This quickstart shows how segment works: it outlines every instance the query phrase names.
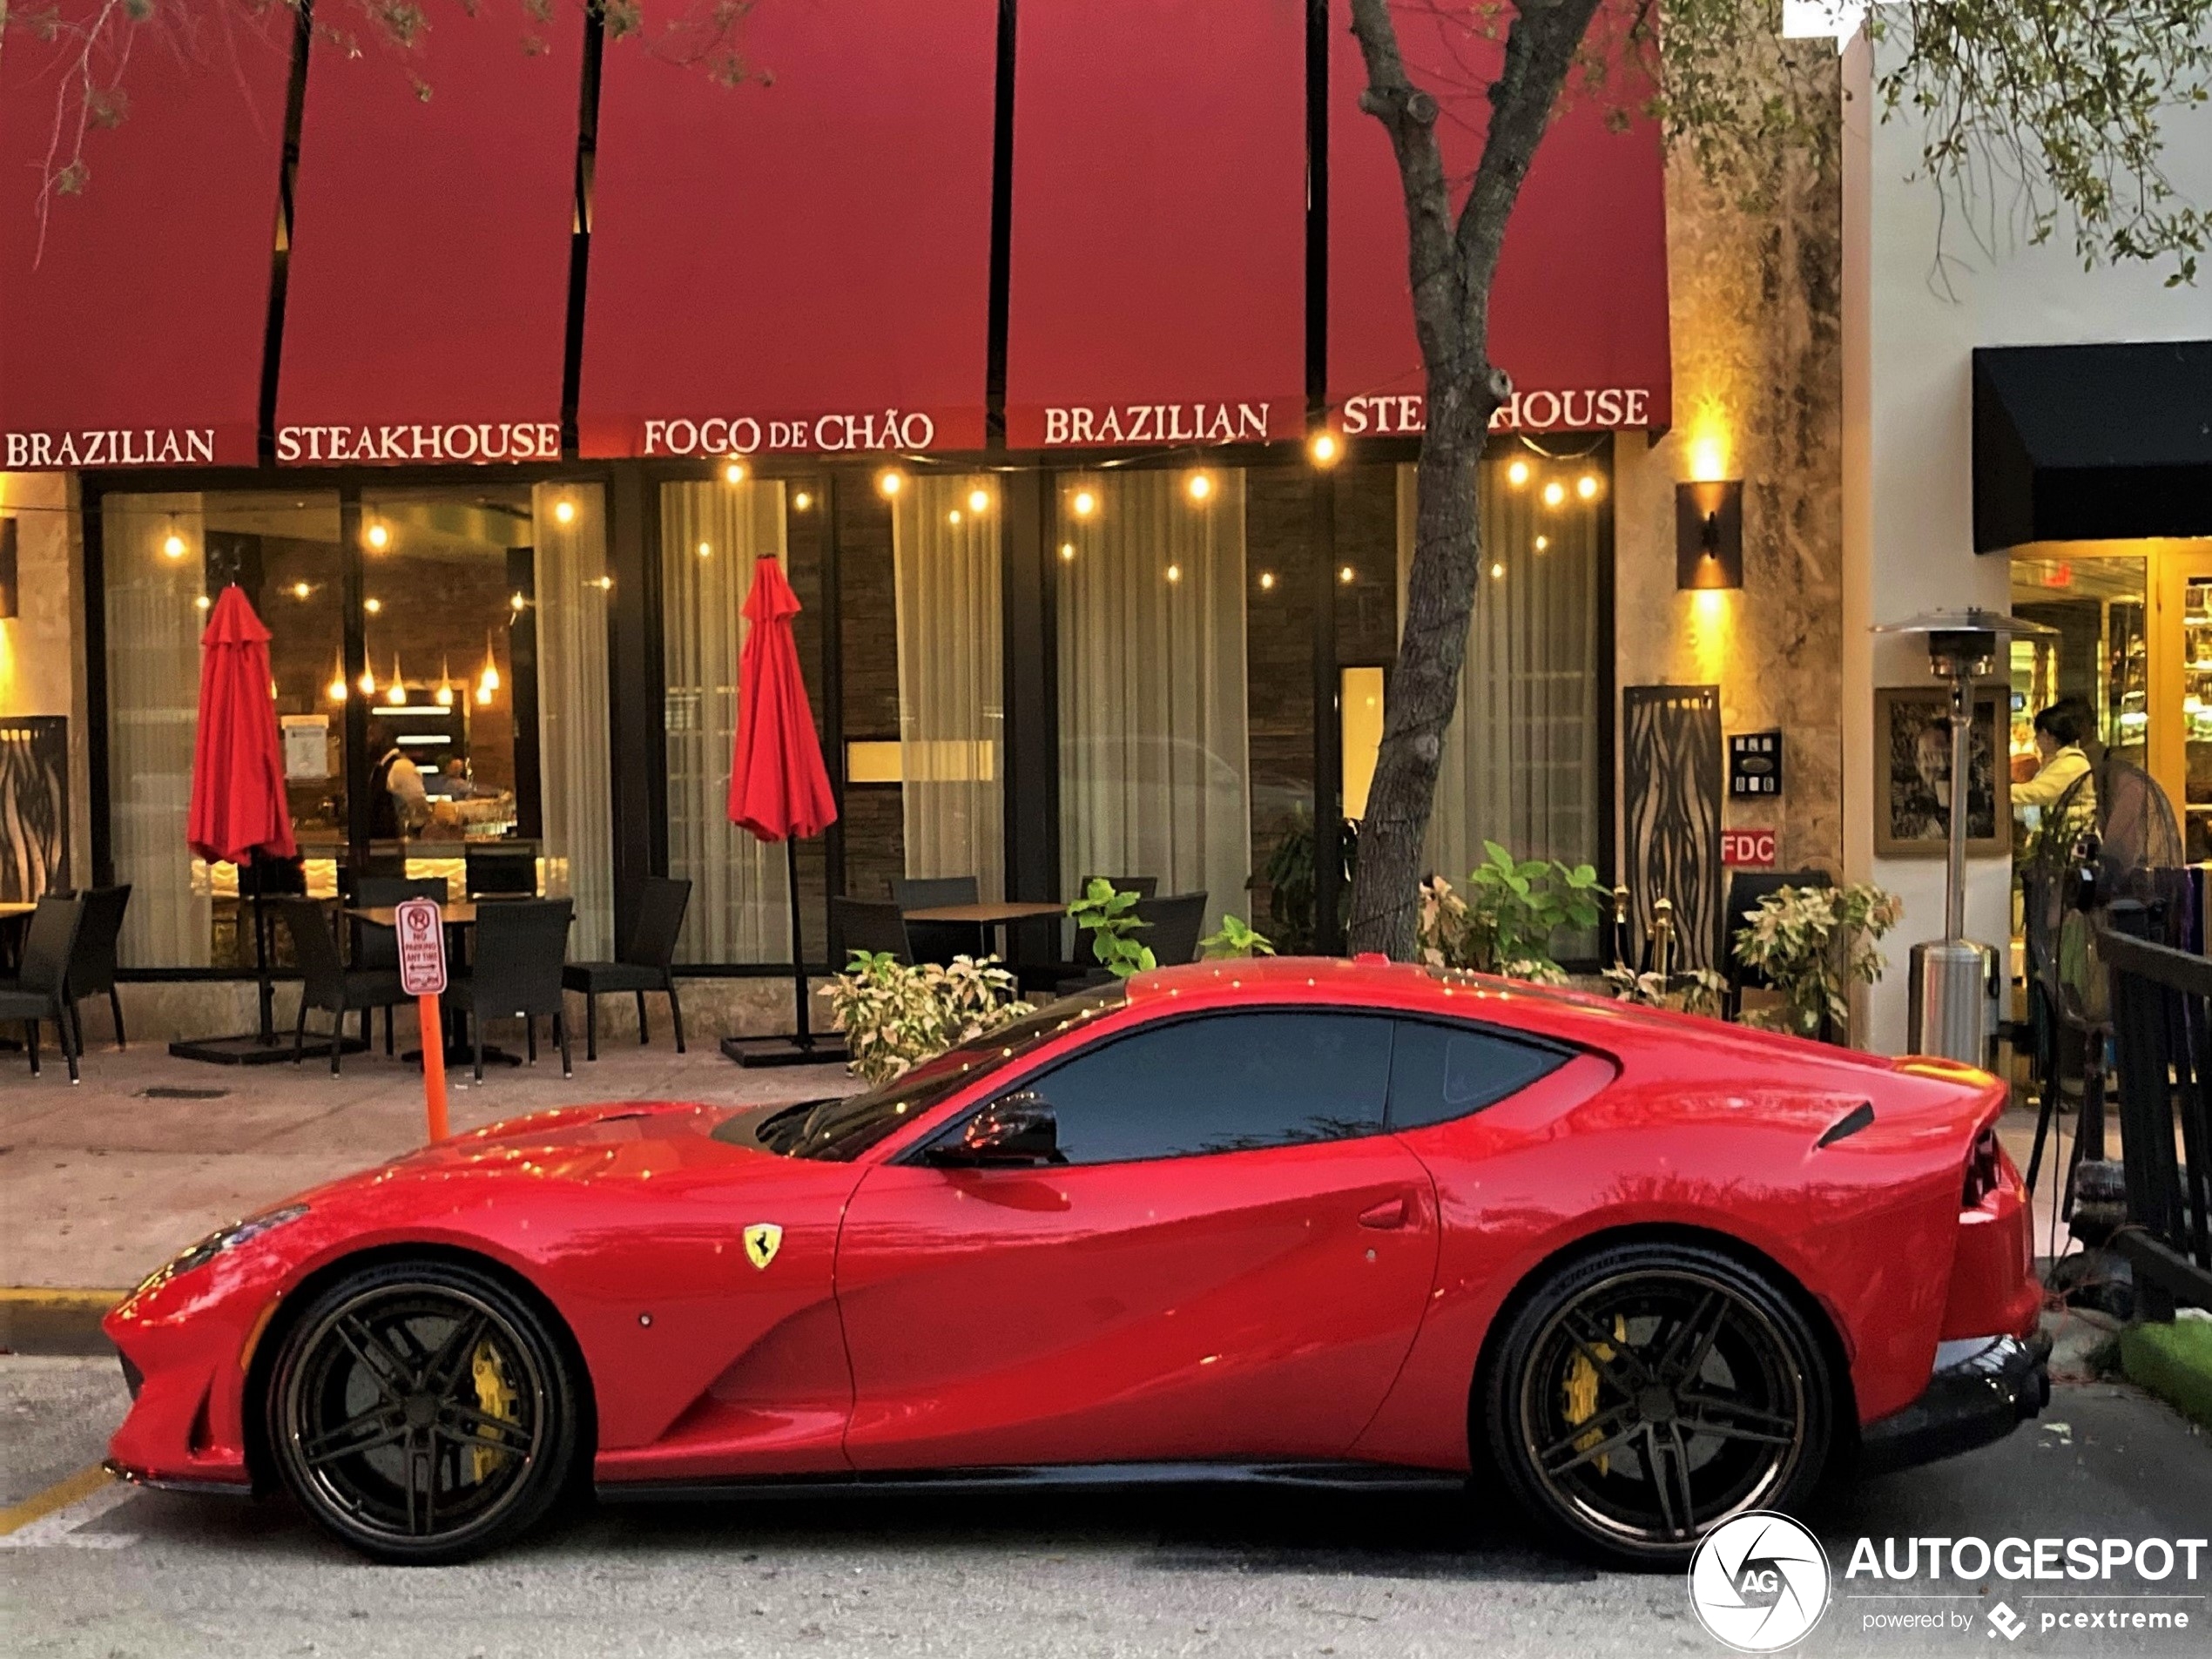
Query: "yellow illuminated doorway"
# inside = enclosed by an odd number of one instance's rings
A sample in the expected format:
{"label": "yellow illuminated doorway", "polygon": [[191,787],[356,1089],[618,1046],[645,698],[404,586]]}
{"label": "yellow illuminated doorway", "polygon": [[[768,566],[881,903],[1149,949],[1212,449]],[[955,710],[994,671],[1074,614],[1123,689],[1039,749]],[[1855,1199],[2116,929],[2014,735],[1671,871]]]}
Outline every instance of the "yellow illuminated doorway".
{"label": "yellow illuminated doorway", "polygon": [[2212,858],[2212,542],[2174,540],[2143,543],[2149,551],[2154,599],[2151,626],[2149,769],[2182,819],[2185,856],[2193,862]]}

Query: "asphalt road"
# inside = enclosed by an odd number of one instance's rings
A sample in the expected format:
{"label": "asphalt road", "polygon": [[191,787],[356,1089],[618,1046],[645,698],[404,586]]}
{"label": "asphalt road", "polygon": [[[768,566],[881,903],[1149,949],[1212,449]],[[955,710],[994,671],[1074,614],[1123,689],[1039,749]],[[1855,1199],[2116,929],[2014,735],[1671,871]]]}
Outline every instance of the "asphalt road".
{"label": "asphalt road", "polygon": [[[0,1650],[12,1656],[358,1656],[408,1659],[623,1655],[841,1656],[1359,1656],[1720,1655],[1693,1615],[1682,1576],[1606,1574],[1531,1548],[1515,1515],[1479,1497],[1160,1492],[1075,1500],[878,1499],[597,1511],[493,1560],[453,1569],[395,1569],[368,1565],[323,1540],[283,1502],[245,1504],[105,1487],[0,1541]],[[1817,1521],[1838,1576],[1834,1600],[1800,1653],[2212,1654],[2212,1559],[2195,1584],[2114,1581],[2114,1602],[2071,1584],[1878,1584],[1840,1578],[1859,1535],[2105,1536],[2202,1535],[2212,1529],[2212,1445],[2163,1405],[2126,1387],[2062,1386],[2043,1423],[1984,1452],[1863,1485]],[[0,1359],[0,1507],[19,1504],[96,1460],[125,1399],[111,1361]],[[2188,1633],[2043,1630],[2042,1613],[2107,1606],[2190,1612]],[[1957,1611],[1960,1628],[1945,1635],[1867,1626],[1897,1609]],[[2027,1622],[2016,1641],[2000,1641],[1982,1615],[2003,1595]]]}

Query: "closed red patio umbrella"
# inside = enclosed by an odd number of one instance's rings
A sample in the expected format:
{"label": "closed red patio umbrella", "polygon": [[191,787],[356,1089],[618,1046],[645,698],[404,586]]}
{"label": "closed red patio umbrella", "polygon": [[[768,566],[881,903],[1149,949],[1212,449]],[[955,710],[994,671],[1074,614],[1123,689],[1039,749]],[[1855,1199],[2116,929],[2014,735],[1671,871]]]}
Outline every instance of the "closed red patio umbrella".
{"label": "closed red patio umbrella", "polygon": [[[260,981],[260,1032],[251,1042],[275,1054],[261,901],[264,881],[255,862],[262,855],[291,860],[298,852],[290,817],[273,698],[268,644],[270,634],[239,588],[231,584],[219,595],[202,637],[202,664],[187,830],[188,845],[203,860],[232,863],[252,876],[257,971]],[[244,1058],[236,1040],[217,1039],[210,1042],[177,1042],[172,1051],[192,1057],[233,1061]]]}
{"label": "closed red patio umbrella", "polygon": [[811,1032],[799,904],[795,840],[818,835],[838,819],[838,810],[815,731],[791,621],[802,606],[773,556],[758,559],[755,577],[741,611],[752,626],[740,655],[738,715],[728,804],[729,819],[764,841],[786,845],[794,981],[796,1035],[792,1044],[766,1047],[725,1037],[725,1053],[745,1064],[800,1063],[843,1058],[841,1050],[817,1043]]}

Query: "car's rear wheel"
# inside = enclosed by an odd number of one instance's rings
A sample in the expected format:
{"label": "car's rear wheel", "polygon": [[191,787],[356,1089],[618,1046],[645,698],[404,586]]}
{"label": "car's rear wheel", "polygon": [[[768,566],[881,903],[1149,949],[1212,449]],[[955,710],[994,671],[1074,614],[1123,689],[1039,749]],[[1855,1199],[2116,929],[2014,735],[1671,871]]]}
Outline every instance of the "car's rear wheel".
{"label": "car's rear wheel", "polygon": [[1616,1563],[1657,1568],[1686,1562],[1700,1536],[1731,1516],[1753,1509],[1791,1511],[1809,1498],[1821,1477],[1833,1438],[1834,1378],[1819,1340],[1790,1298],[1765,1276],[1721,1251],[1668,1243],[1631,1243],[1603,1248],[1552,1273],[1518,1305],[1487,1373],[1480,1413],[1501,1474],[1519,1501],[1563,1540]]}
{"label": "car's rear wheel", "polygon": [[453,1262],[415,1262],[374,1265],[329,1285],[293,1321],[272,1373],[267,1401],[268,1442],[286,1486],[316,1521],[343,1541],[383,1561],[430,1564],[463,1560],[514,1539],[541,1518],[567,1485],[578,1453],[578,1391],[562,1345],[536,1310],[493,1274]]}

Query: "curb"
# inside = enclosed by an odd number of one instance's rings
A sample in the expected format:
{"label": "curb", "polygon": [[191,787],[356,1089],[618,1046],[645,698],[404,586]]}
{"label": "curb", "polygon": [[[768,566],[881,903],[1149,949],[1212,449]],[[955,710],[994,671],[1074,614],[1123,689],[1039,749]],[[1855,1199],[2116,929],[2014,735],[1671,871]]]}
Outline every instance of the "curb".
{"label": "curb", "polygon": [[0,1352],[37,1355],[102,1356],[114,1352],[99,1325],[105,1314],[130,1294],[127,1291],[0,1287]]}

